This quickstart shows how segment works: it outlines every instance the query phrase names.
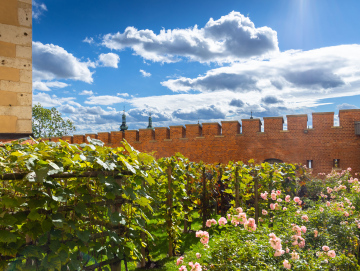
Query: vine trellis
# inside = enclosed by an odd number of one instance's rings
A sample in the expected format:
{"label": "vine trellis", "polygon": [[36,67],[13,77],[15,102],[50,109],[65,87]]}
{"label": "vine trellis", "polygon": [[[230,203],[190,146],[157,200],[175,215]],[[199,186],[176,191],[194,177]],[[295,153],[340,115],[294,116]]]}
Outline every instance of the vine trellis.
{"label": "vine trellis", "polygon": [[[64,142],[38,142],[32,145],[15,141],[1,146],[0,154],[0,269],[21,270],[88,270],[103,269],[120,270],[121,262],[124,262],[127,271],[127,261],[139,260],[142,267],[146,266],[146,258],[150,259],[149,243],[156,226],[165,225],[168,236],[168,255],[173,256],[179,252],[179,240],[180,234],[190,232],[193,212],[200,212],[203,228],[211,213],[224,214],[229,207],[254,207],[253,213],[257,221],[259,216],[259,207],[262,203],[258,196],[260,192],[271,190],[284,185],[284,178],[295,178],[295,166],[284,164],[271,165],[267,163],[256,165],[250,160],[249,166],[241,162],[230,162],[226,165],[211,165],[191,162],[186,158],[179,154],[156,161],[152,156],[135,150],[124,140],[123,147],[115,148],[105,147],[101,141],[88,138],[88,144],[75,145]],[[156,225],[149,223],[152,218],[158,221]],[[289,189],[294,189],[290,181]]]}

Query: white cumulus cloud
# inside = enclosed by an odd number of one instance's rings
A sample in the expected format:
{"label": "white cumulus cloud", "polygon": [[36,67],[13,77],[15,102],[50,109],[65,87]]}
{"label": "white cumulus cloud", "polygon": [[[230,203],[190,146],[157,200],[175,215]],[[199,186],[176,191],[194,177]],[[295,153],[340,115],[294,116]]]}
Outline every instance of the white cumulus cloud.
{"label": "white cumulus cloud", "polygon": [[90,96],[94,94],[92,90],[88,91],[89,90],[84,90],[80,93],[78,94],[81,95],[89,95]]}
{"label": "white cumulus cloud", "polygon": [[55,107],[63,105],[64,103],[71,104],[77,104],[73,101],[77,98],[73,97],[59,97],[55,95],[50,95],[47,93],[38,93],[33,95],[33,104],[35,104],[40,103],[42,106],[47,107]]}
{"label": "white cumulus cloud", "polygon": [[107,67],[118,68],[118,64],[120,60],[120,57],[116,54],[112,53],[109,53],[105,54],[101,54],[100,53],[99,58],[97,62],[97,65],[103,67]]}
{"label": "white cumulus cloud", "polygon": [[141,69],[140,68],[140,73],[141,73],[143,77],[150,77],[151,75],[151,73],[145,71]]}
{"label": "white cumulus cloud", "polygon": [[183,77],[162,82],[162,85],[167,87],[175,92],[185,92],[192,90],[203,92],[215,92],[230,91],[236,93],[240,96],[247,93],[257,93],[261,100],[268,104],[275,104],[277,100],[297,101],[314,100],[355,95],[360,92],[360,45],[342,45],[340,46],[328,47],[307,51],[287,51],[271,58],[266,61],[258,60],[252,60],[210,70],[204,75],[199,76],[195,78],[189,78]]}
{"label": "white cumulus cloud", "polygon": [[152,30],[147,29],[139,30],[132,26],[127,27],[123,33],[107,34],[103,37],[103,45],[111,49],[122,50],[129,47],[138,55],[148,60],[156,62],[177,62],[183,57],[193,61],[206,62],[220,62],[218,63],[232,62],[253,57],[263,56],[278,51],[278,47],[277,32],[268,27],[262,27],[256,28],[253,22],[248,18],[238,12],[233,11],[217,20],[211,18],[203,28],[193,27],[185,29],[161,30],[159,34],[155,34]]}
{"label": "white cumulus cloud", "polygon": [[90,62],[84,62],[74,56],[63,48],[59,46],[51,44],[43,44],[40,42],[32,42],[33,62],[33,77],[34,81],[50,80],[59,79],[67,79],[83,81],[87,83],[93,83],[93,77],[92,79],[93,72],[89,71],[89,67],[94,67],[94,63]]}
{"label": "white cumulus cloud", "polygon": [[64,88],[70,85],[63,82],[55,81],[34,81],[32,86],[33,88],[33,90],[47,91],[51,91],[53,87],[54,88]]}
{"label": "white cumulus cloud", "polygon": [[92,37],[88,38],[87,36],[83,41],[83,42],[91,44],[95,42],[94,41]]}
{"label": "white cumulus cloud", "polygon": [[88,97],[86,101],[84,102],[87,104],[106,105],[110,105],[118,103],[121,103],[127,100],[124,99],[116,96],[107,95],[103,95],[101,96],[94,96]]}

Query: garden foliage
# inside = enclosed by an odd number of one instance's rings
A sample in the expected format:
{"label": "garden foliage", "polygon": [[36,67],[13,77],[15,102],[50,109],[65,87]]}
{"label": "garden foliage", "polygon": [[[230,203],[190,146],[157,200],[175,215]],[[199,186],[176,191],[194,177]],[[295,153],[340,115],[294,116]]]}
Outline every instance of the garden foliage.
{"label": "garden foliage", "polygon": [[[37,142],[31,145],[15,141],[1,146],[0,151],[0,246],[0,270],[92,270],[101,266],[104,270],[118,266],[119,261],[140,261],[142,266],[153,259],[157,244],[153,233],[162,227],[167,234],[168,256],[181,256],[175,264],[167,264],[167,270],[286,270],[359,270],[358,236],[360,199],[360,188],[358,180],[350,176],[350,169],[342,172],[334,172],[321,179],[311,180],[302,166],[287,164],[279,164],[230,162],[226,165],[212,165],[191,162],[180,154],[155,161],[152,156],[138,152],[124,141],[124,148],[105,147],[101,141],[88,138],[88,144],[70,144],[66,142]],[[190,230],[195,212],[201,216],[202,232],[196,232],[201,241],[185,251],[181,243],[183,235],[196,234]]]}

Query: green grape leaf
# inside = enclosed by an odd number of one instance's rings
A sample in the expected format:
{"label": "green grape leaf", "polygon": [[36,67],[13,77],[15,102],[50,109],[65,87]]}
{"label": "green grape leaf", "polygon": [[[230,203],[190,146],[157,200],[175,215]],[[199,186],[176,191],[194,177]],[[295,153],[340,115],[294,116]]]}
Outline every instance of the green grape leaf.
{"label": "green grape leaf", "polygon": [[81,202],[77,204],[74,209],[76,213],[81,214],[85,216],[89,215],[88,214],[87,210],[86,212],[86,207],[85,203]]}
{"label": "green grape leaf", "polygon": [[0,230],[0,242],[7,243],[17,242],[16,241],[17,239],[15,234],[10,232],[11,231],[4,230]]}
{"label": "green grape leaf", "polygon": [[33,209],[29,214],[27,217],[31,220],[33,221],[35,220],[39,220],[41,219],[41,215],[38,213],[36,209]]}
{"label": "green grape leaf", "polygon": [[90,237],[90,231],[88,230],[84,230],[86,231],[76,231],[76,234],[78,238],[82,241],[86,243],[86,241],[87,243]]}

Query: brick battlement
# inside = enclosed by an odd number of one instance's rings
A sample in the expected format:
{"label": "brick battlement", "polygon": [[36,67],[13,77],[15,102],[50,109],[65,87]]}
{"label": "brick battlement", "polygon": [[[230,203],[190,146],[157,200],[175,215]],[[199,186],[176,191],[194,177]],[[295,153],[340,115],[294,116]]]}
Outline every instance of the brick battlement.
{"label": "brick battlement", "polygon": [[[178,151],[193,161],[203,161],[211,163],[226,163],[230,161],[247,161],[252,158],[259,162],[272,158],[279,159],[285,162],[306,164],[308,160],[313,160],[314,173],[331,171],[333,164],[333,159],[340,159],[340,167],[344,168],[351,167],[360,173],[360,136],[355,136],[355,121],[360,121],[360,109],[339,110],[339,126],[334,126],[334,112],[312,113],[313,129],[307,129],[308,115],[287,115],[287,130],[283,130],[284,117],[264,117],[263,123],[258,119],[243,119],[241,124],[237,121],[221,121],[221,124],[217,123],[187,124],[183,126],[157,127],[153,129],[145,129],[121,131],[103,132],[96,134],[65,136],[60,139],[73,143],[85,143],[87,137],[99,139],[109,146],[116,147],[121,145],[121,141],[125,139],[138,150],[144,152],[154,152],[157,158],[174,155]],[[51,138],[50,141],[57,141],[61,138]],[[264,131],[261,133],[261,125],[264,125]]]}

